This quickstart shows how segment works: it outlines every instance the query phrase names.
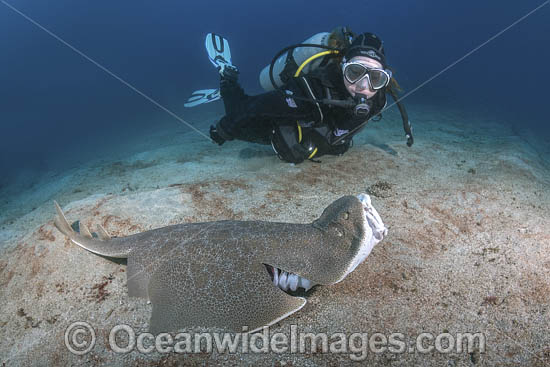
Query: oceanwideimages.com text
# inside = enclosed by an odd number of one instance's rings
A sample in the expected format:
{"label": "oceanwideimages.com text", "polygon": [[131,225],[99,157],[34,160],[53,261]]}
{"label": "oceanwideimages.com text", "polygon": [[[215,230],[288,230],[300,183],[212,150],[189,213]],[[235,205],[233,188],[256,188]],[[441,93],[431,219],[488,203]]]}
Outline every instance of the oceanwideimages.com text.
{"label": "oceanwideimages.com text", "polygon": [[[371,333],[360,332],[350,333],[318,333],[302,331],[295,325],[290,325],[288,332],[271,332],[267,326],[251,334],[245,326],[242,333],[160,333],[156,335],[146,332],[137,333],[131,326],[122,324],[114,327],[110,330],[108,341],[110,351],[120,354],[136,351],[145,354],[156,352],[161,353],[239,353],[289,353],[294,354],[317,353],[347,354],[352,361],[362,361],[371,353],[429,353],[436,352],[444,354],[451,353],[471,353],[476,350],[482,354],[485,350],[485,337],[483,333],[421,333],[413,337],[398,332],[386,333],[375,332]],[[81,355],[90,352],[96,344],[95,330],[87,322],[77,322],[70,325],[65,331],[65,344],[72,353]]]}

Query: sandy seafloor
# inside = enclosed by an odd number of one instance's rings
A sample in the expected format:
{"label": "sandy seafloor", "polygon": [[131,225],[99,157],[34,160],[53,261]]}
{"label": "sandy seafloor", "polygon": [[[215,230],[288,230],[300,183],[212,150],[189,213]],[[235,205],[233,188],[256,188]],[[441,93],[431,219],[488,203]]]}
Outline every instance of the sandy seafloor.
{"label": "sandy seafloor", "polygon": [[[122,236],[175,223],[230,219],[311,222],[329,203],[343,195],[369,192],[390,233],[362,264],[340,284],[316,288],[307,295],[308,303],[303,309],[271,327],[271,332],[288,332],[291,324],[297,324],[300,331],[323,332],[402,333],[412,340],[418,333],[483,333],[486,338],[485,352],[369,353],[363,364],[393,366],[550,366],[550,142],[491,118],[490,110],[473,116],[428,105],[408,105],[417,141],[411,149],[405,145],[398,113],[390,110],[381,122],[371,124],[356,138],[354,147],[342,157],[321,157],[322,163],[307,162],[296,166],[280,162],[267,147],[232,141],[220,148],[194,132],[178,133],[182,126],[127,142],[133,152],[83,164],[69,170],[46,174],[22,191],[14,187],[2,188],[0,223],[0,360],[7,366],[129,365],[145,366],[193,364],[304,365],[331,365],[352,363],[347,353],[261,354],[245,353],[141,354],[137,351],[120,355],[106,347],[111,326],[123,323],[145,332],[152,307],[144,301],[127,298],[125,264],[102,258],[69,243],[53,226],[55,198],[71,221],[80,219],[92,229],[99,222],[113,235]],[[86,321],[94,326],[97,336],[96,346],[90,353],[80,357],[69,353],[64,344],[64,330],[73,321]],[[208,116],[201,127],[204,132],[216,116]]]}

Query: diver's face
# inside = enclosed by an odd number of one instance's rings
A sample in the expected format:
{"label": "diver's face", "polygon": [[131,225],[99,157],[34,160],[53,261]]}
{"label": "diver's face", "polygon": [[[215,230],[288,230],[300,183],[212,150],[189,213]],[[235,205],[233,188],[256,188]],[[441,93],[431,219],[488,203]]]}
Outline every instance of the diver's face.
{"label": "diver's face", "polygon": [[[344,76],[344,83],[349,93],[355,98],[356,92],[366,96],[367,98],[371,98],[376,94],[377,90],[373,90],[370,85],[366,77],[359,81],[355,83],[349,83]],[[377,68],[381,69],[383,68],[381,63],[374,59],[363,56],[357,56],[347,61],[350,62],[358,62],[365,65],[369,68]]]}

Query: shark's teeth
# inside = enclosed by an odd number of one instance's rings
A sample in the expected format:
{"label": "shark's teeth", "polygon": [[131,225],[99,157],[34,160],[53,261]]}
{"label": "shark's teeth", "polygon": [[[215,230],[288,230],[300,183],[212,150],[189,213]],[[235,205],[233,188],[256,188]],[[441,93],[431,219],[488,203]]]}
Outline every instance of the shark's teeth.
{"label": "shark's teeth", "polygon": [[295,274],[290,274],[288,277],[288,285],[291,291],[296,291],[298,283],[298,276]]}
{"label": "shark's teeth", "polygon": [[298,286],[305,289],[305,291],[308,291],[313,285],[311,281],[305,278],[301,277],[299,277]]}
{"label": "shark's teeth", "polygon": [[279,280],[279,273],[278,269],[274,268],[273,269],[273,282],[275,286],[278,286]]}
{"label": "shark's teeth", "polygon": [[309,280],[292,273],[284,271],[280,269],[274,267],[268,266],[270,268],[269,271],[273,278],[272,277],[273,284],[280,288],[281,290],[286,291],[295,291],[299,288],[303,288],[307,292],[314,284]]}
{"label": "shark's teeth", "polygon": [[288,291],[288,281],[287,283],[288,277],[288,273],[284,271],[280,274],[279,280],[279,284],[278,284],[281,289],[286,291],[287,289]]}

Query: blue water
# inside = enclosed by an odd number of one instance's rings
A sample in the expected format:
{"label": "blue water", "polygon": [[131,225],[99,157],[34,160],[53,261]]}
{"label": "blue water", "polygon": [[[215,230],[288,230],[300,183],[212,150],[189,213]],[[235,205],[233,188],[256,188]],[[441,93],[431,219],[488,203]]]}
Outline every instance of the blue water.
{"label": "blue water", "polygon": [[[234,63],[241,69],[241,83],[250,95],[261,92],[257,77],[260,71],[282,47],[302,41],[315,33],[346,24],[357,33],[368,31],[376,33],[385,41],[387,58],[406,92],[412,90],[544,2],[529,0],[521,2],[479,1],[444,2],[435,0],[387,2],[353,1],[340,5],[334,1],[166,1],[132,1],[96,2],[7,0],[9,4],[184,119],[191,113],[182,104],[193,90],[217,86],[218,76],[206,56],[203,43],[207,32],[216,32],[230,40]],[[127,137],[164,129],[189,130],[185,126],[0,1],[0,153],[1,183],[5,184],[22,169],[38,172],[69,167],[92,158],[103,156]],[[547,111],[550,80],[550,5],[546,5],[408,97],[404,105],[429,104],[463,110],[466,115],[490,111],[492,116],[544,134],[550,134]]]}

